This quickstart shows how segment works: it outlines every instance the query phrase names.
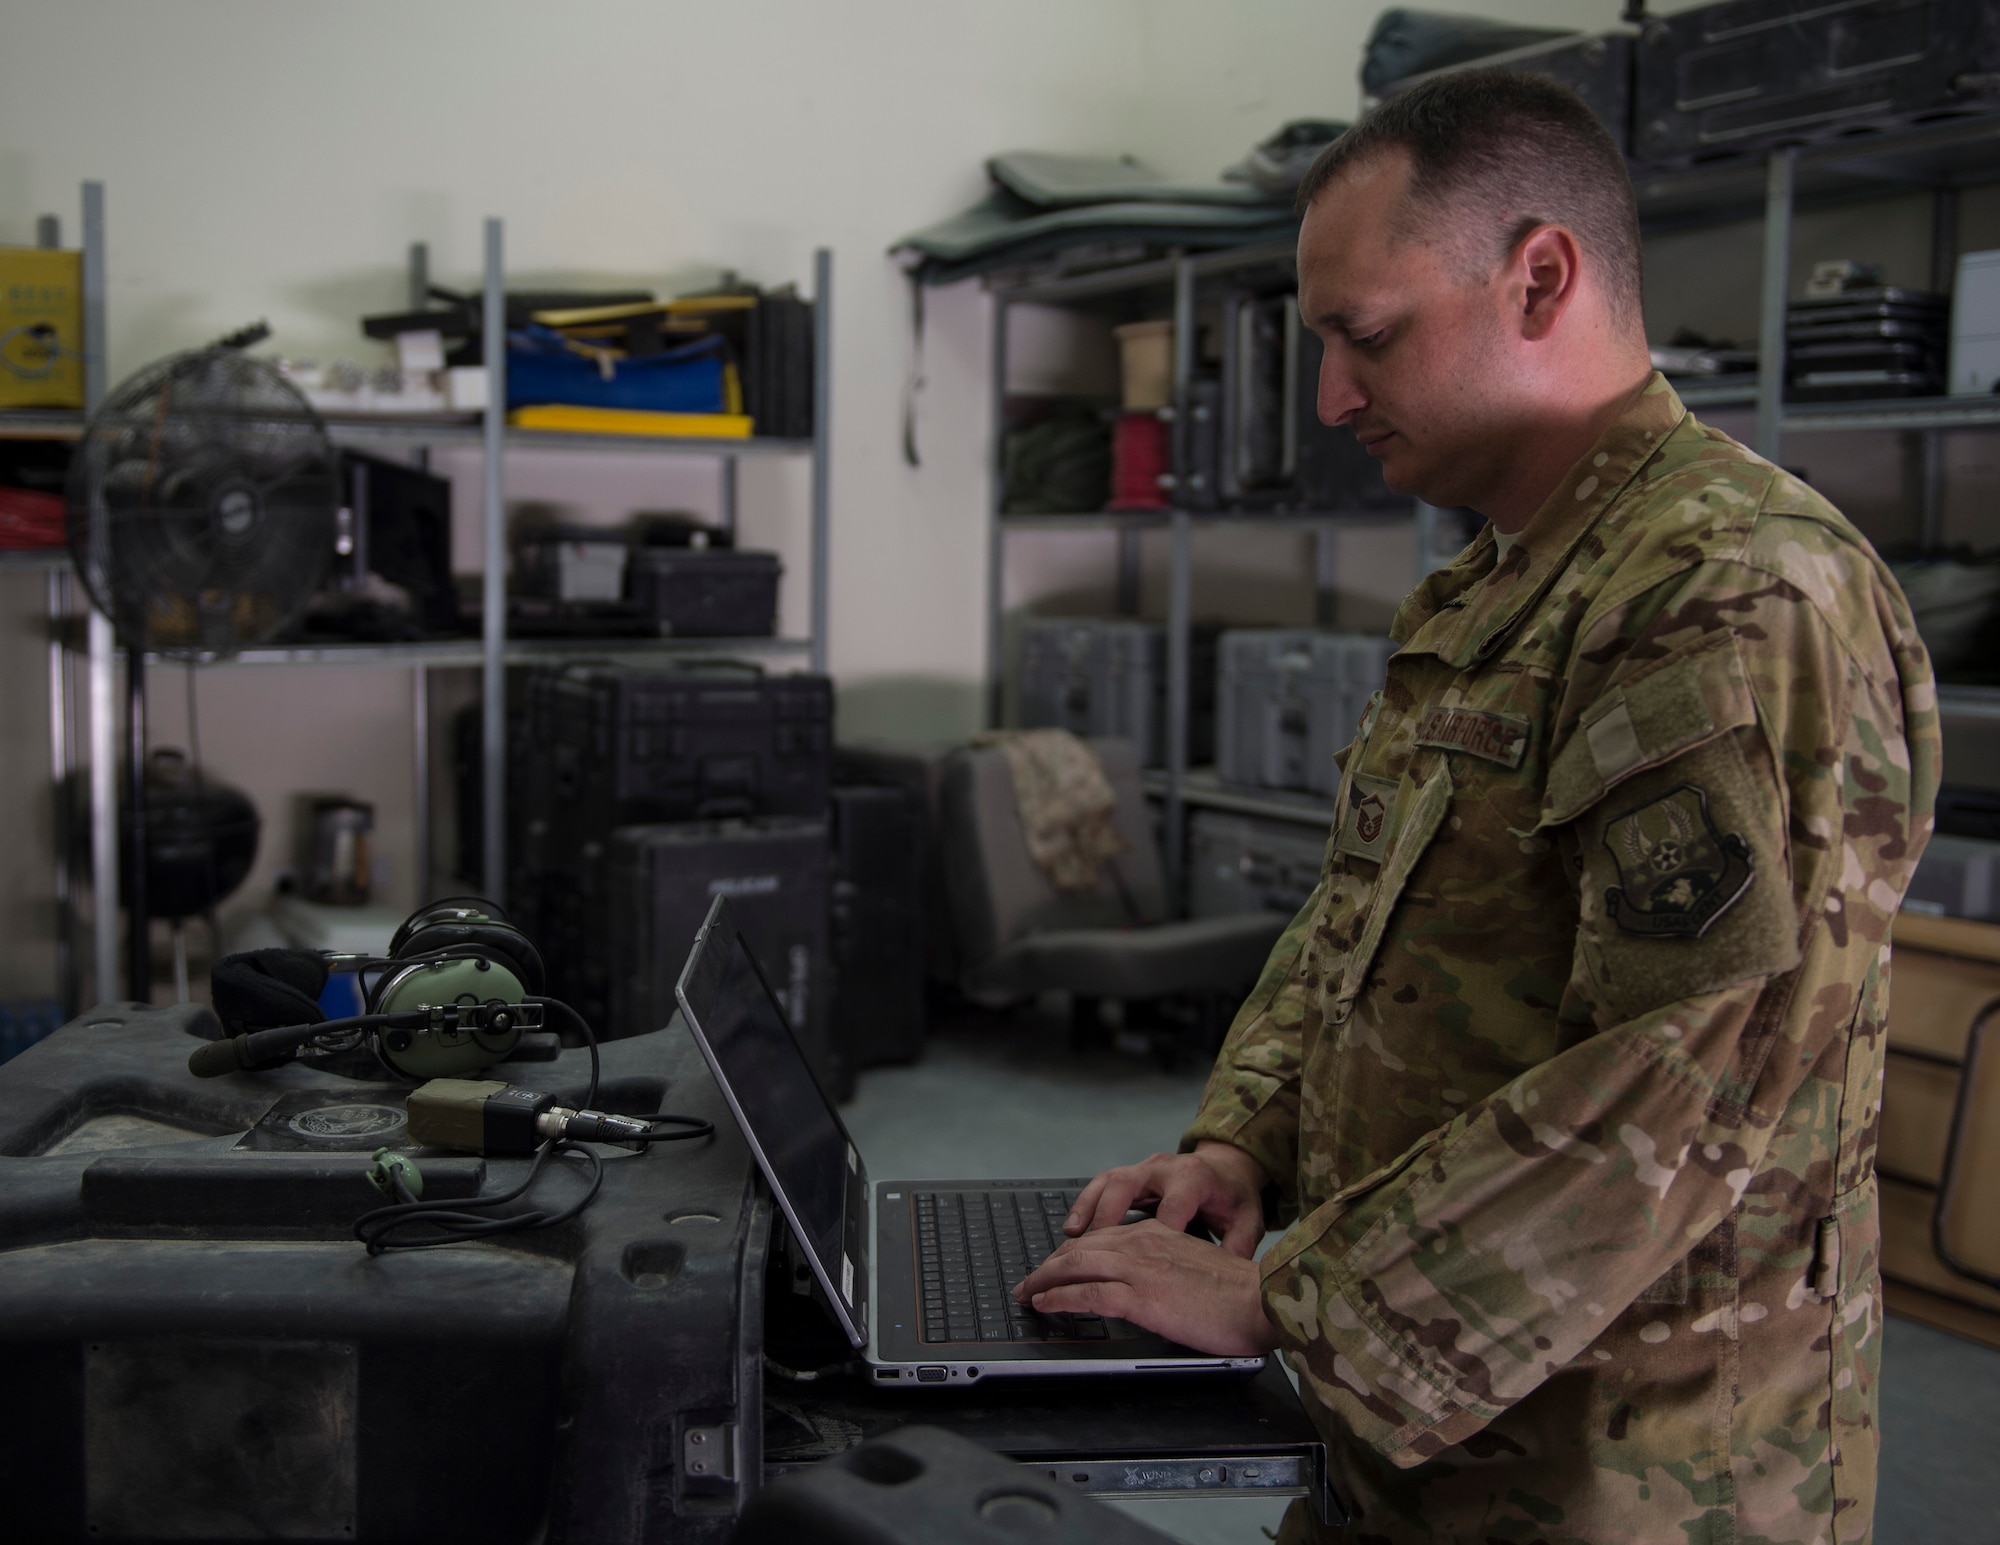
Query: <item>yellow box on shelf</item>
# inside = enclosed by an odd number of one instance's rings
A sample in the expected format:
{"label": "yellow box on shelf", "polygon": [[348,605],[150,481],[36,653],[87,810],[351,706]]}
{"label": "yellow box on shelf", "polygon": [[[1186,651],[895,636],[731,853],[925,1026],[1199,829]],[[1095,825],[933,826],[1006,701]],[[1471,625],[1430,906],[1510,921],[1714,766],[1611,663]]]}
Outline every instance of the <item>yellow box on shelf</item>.
{"label": "yellow box on shelf", "polygon": [[0,408],[82,408],[84,399],[81,279],[81,252],[0,246]]}
{"label": "yellow box on shelf", "polygon": [[665,437],[735,439],[750,437],[753,422],[748,415],[657,412],[557,404],[522,407],[509,414],[509,424],[524,429],[575,433]]}

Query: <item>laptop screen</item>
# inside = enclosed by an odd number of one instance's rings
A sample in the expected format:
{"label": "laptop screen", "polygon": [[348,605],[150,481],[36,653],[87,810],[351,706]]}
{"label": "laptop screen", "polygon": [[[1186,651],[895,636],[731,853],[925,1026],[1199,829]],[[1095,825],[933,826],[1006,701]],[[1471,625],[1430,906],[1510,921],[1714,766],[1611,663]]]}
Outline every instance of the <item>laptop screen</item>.
{"label": "laptop screen", "polygon": [[[806,1244],[839,1283],[850,1146],[848,1136],[819,1086],[763,974],[733,923],[726,901],[718,898],[682,981],[682,1002],[765,1164],[770,1181],[789,1207]],[[839,1284],[852,1302],[851,1281]]]}

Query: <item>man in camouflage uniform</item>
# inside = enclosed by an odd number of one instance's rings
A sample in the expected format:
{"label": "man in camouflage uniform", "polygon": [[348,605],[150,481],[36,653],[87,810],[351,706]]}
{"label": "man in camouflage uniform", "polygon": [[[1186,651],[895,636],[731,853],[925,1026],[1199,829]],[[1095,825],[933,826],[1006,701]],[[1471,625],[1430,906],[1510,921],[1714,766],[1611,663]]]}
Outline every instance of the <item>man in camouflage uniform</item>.
{"label": "man in camouflage uniform", "polygon": [[[1320,414],[1354,426],[1396,488],[1479,509],[1493,524],[1402,604],[1388,676],[1347,752],[1322,879],[1234,1021],[1183,1150],[1098,1177],[1070,1220],[1071,1239],[1022,1286],[1039,1308],[1119,1314],[1208,1351],[1281,1350],[1324,1431],[1356,1541],[1830,1545],[1870,1537],[1880,1314],[1874,1173],[1891,921],[1929,828],[1939,754],[1934,685],[1903,598],[1865,539],[1809,487],[1694,419],[1647,362],[1637,303],[1637,232],[1621,162],[1579,103],[1549,84],[1471,71],[1395,99],[1363,122],[1309,179],[1300,245],[1301,310],[1327,343]],[[1266,1190],[1288,1228],[1254,1264]],[[1156,1195],[1160,1221],[1118,1226],[1131,1201]],[[1179,1231],[1197,1217],[1222,1237],[1221,1249]],[[1313,1535],[1296,1506],[1284,1538]]]}

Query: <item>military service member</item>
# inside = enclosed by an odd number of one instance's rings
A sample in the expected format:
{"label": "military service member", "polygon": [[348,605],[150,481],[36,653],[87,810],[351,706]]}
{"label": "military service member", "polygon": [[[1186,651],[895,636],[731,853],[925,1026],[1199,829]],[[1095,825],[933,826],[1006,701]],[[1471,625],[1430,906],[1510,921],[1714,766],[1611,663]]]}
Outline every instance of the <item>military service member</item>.
{"label": "military service member", "polygon": [[[1478,70],[1394,97],[1328,150],[1301,189],[1300,309],[1325,346],[1319,414],[1356,431],[1395,490],[1486,515],[1490,527],[1403,603],[1392,630],[1400,649],[1346,754],[1323,877],[1233,1023],[1183,1150],[1097,1177],[1069,1221],[1070,1238],[1019,1290],[1040,1308],[1119,1315],[1211,1353],[1283,1352],[1323,1428],[1357,1541],[1828,1545],[1870,1536],[1880,1312],[1874,1167],[1891,922],[1929,828],[1940,751],[1934,685],[1904,600],[1867,541],[1802,482],[1694,419],[1648,363],[1633,194],[1615,147],[1575,97],[1549,83]],[[1159,1220],[1121,1226],[1130,1202],[1150,1194]],[[1310,1539],[1314,1526],[1295,1505],[1284,1538]],[[1267,1221],[1290,1226],[1255,1262]]]}

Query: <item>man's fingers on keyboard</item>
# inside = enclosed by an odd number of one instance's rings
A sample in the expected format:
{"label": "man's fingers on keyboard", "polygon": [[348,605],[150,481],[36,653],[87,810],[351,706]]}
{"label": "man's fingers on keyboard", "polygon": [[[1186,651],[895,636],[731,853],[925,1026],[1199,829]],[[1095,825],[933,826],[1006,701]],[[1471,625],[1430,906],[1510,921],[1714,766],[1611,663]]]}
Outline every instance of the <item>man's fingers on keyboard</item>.
{"label": "man's fingers on keyboard", "polygon": [[1107,1182],[1089,1213],[1083,1213],[1084,1221],[1078,1232],[1088,1232],[1120,1224],[1136,1199],[1145,1193],[1147,1189],[1143,1176],[1131,1170],[1110,1172],[1105,1178]]}
{"label": "man's fingers on keyboard", "polygon": [[1127,1318],[1134,1307],[1133,1293],[1125,1283],[1093,1280],[1053,1287],[1035,1295],[1033,1307],[1043,1314],[1069,1313],[1098,1315],[1115,1318]]}
{"label": "man's fingers on keyboard", "polygon": [[1080,1194],[1077,1201],[1064,1220],[1063,1231],[1072,1235],[1083,1232],[1086,1220],[1094,1214],[1097,1197],[1103,1192],[1115,1171],[1108,1171],[1093,1178]]}

